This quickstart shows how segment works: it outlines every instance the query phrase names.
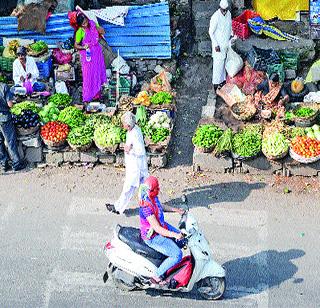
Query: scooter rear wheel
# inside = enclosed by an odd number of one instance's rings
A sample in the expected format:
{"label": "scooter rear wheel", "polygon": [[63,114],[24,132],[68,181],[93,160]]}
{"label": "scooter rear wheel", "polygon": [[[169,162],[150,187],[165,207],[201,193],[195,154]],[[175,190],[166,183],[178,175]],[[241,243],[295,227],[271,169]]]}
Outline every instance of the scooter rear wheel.
{"label": "scooter rear wheel", "polygon": [[113,281],[117,288],[127,292],[133,291],[136,287],[133,283],[131,284],[125,281],[120,278],[122,274],[126,275],[130,275],[124,272],[120,269],[116,267],[113,267],[111,271],[111,274]]}
{"label": "scooter rear wheel", "polygon": [[225,290],[226,285],[225,284],[225,278],[223,277],[207,277],[203,279],[198,283],[198,291],[203,298],[209,300],[216,300],[220,299],[223,295]]}

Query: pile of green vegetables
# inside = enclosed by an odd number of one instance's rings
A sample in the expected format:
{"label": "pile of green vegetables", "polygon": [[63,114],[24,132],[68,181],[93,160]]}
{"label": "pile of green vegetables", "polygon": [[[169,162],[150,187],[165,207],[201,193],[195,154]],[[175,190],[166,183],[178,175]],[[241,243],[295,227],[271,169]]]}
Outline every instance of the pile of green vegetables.
{"label": "pile of green vegetables", "polygon": [[232,151],[232,144],[233,132],[231,128],[229,128],[225,130],[220,138],[219,138],[214,151],[216,155],[217,154],[221,154]]}
{"label": "pile of green vegetables", "polygon": [[292,139],[293,139],[298,136],[301,137],[306,135],[306,132],[304,128],[300,127],[293,127],[289,129],[287,134],[287,138]]}
{"label": "pile of green vegetables", "polygon": [[72,97],[67,94],[57,93],[53,95],[48,99],[49,104],[50,103],[54,103],[57,107],[68,107],[70,104],[72,100]]}
{"label": "pile of green vegetables", "polygon": [[58,118],[58,121],[68,124],[68,125],[71,129],[73,128],[81,125],[84,124],[86,118],[82,111],[73,106],[69,106],[61,111]]}
{"label": "pile of green vegetables", "polygon": [[277,132],[274,133],[269,135],[265,138],[263,139],[262,144],[262,151],[267,157],[270,156],[278,156],[282,154],[287,153],[289,149],[289,143],[284,134]]}
{"label": "pile of green vegetables", "polygon": [[34,43],[29,46],[31,50],[38,53],[48,49],[48,45],[43,41],[39,40],[41,41],[38,41]]}
{"label": "pile of green vegetables", "polygon": [[217,145],[218,141],[223,134],[223,130],[215,125],[213,124],[206,124],[198,127],[192,139],[193,144],[198,147],[201,148],[209,148],[214,147]]}
{"label": "pile of green vegetables", "polygon": [[33,102],[27,101],[23,101],[25,102],[18,103],[13,106],[10,110],[12,114],[17,115],[21,115],[21,113],[25,110],[30,110],[34,112],[34,113],[38,113],[40,110],[40,108]]}
{"label": "pile of green vegetables", "polygon": [[232,152],[237,155],[241,157],[251,157],[255,156],[261,151],[262,143],[262,138],[261,134],[254,131],[243,129],[243,130],[235,134],[233,138],[232,145]]}
{"label": "pile of green vegetables", "polygon": [[141,128],[145,127],[148,121],[148,117],[146,107],[144,106],[138,106],[136,112],[135,116],[136,118],[136,122],[140,128]]}
{"label": "pile of green vegetables", "polygon": [[69,133],[67,139],[70,144],[77,146],[84,146],[89,144],[92,142],[94,133],[94,129],[91,127],[87,125],[82,125],[84,126],[74,127]]}
{"label": "pile of green vegetables", "polygon": [[109,124],[111,123],[111,119],[108,115],[100,114],[90,114],[86,116],[85,125],[87,125],[93,128],[96,128],[100,126],[105,124]]}
{"label": "pile of green vegetables", "polygon": [[151,103],[155,105],[170,104],[172,102],[173,96],[169,92],[161,91],[157,93],[156,93],[152,96],[150,98]]}
{"label": "pile of green vegetables", "polygon": [[96,128],[94,132],[94,140],[97,145],[101,147],[106,147],[115,145],[121,143],[121,127],[113,125],[114,124],[105,124]]}
{"label": "pile of green vegetables", "polygon": [[170,130],[166,128],[162,127],[156,128],[149,125],[148,124],[145,128],[144,132],[145,136],[151,140],[154,144],[165,141],[170,134]]}
{"label": "pile of green vegetables", "polygon": [[294,116],[300,118],[307,118],[314,115],[316,112],[315,110],[309,107],[298,107],[297,109],[293,111]]}
{"label": "pile of green vegetables", "polygon": [[49,102],[48,104],[43,107],[39,113],[40,118],[42,123],[44,123],[44,124],[51,121],[55,121],[58,119],[60,112],[60,111],[56,105],[52,102]]}

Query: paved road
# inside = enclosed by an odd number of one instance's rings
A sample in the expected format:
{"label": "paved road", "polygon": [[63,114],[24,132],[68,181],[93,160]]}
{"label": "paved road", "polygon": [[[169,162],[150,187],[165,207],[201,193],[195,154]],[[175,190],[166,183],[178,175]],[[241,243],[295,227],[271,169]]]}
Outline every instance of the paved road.
{"label": "paved road", "polygon": [[[104,203],[112,200],[120,193],[122,171],[100,167],[92,170],[82,168],[35,171],[13,175],[0,176],[0,224],[1,238],[0,261],[0,307],[182,307],[282,307],[317,307],[320,299],[319,290],[320,286],[318,261],[319,215],[319,194],[288,194],[278,193],[265,181],[246,180],[226,175],[218,178],[202,175],[196,178],[185,168],[155,172],[161,180],[162,190],[162,199],[177,203],[182,193],[186,193],[192,211],[210,242],[216,259],[227,268],[227,291],[223,300],[213,303],[201,300],[196,294],[176,294],[139,291],[125,293],[117,289],[109,282],[103,284],[102,277],[107,263],[102,250],[104,242],[112,236],[112,229],[115,224],[137,225],[138,220],[133,209],[129,216],[118,217],[105,212]],[[167,214],[168,220],[174,224],[178,222],[176,214]]]}

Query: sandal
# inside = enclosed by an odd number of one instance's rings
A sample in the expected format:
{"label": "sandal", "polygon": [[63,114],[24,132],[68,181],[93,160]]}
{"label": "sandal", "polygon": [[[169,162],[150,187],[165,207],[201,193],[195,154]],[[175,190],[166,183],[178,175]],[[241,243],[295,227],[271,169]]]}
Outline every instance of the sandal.
{"label": "sandal", "polygon": [[118,215],[120,214],[120,212],[116,210],[113,204],[111,204],[107,203],[106,206],[107,210]]}

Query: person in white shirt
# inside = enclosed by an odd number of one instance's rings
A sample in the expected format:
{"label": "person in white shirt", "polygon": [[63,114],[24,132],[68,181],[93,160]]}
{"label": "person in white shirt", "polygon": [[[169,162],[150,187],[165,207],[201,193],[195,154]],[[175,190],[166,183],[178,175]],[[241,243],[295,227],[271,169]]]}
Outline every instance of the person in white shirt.
{"label": "person in white shirt", "polygon": [[32,57],[27,56],[27,52],[25,47],[19,47],[17,50],[17,54],[18,58],[14,61],[13,66],[13,78],[15,87],[23,87],[25,81],[29,80],[30,81],[34,91],[40,92],[45,90],[45,86],[43,83],[36,81],[39,77],[39,71],[35,61]]}
{"label": "person in white shirt", "polygon": [[118,200],[113,204],[106,203],[107,209],[112,212],[118,214],[122,214],[131,200],[140,184],[144,183],[145,179],[149,176],[148,169],[146,153],[143,135],[140,128],[136,124],[136,120],[134,115],[130,112],[126,112],[122,117],[123,126],[127,131],[125,149],[125,165],[126,171],[125,180],[122,192]]}
{"label": "person in white shirt", "polygon": [[209,33],[212,43],[213,70],[212,78],[212,82],[215,89],[220,85],[226,80],[226,74],[225,65],[229,43],[230,39],[232,35],[232,23],[231,14],[228,8],[228,0],[220,0],[220,7],[211,17],[209,29]]}

